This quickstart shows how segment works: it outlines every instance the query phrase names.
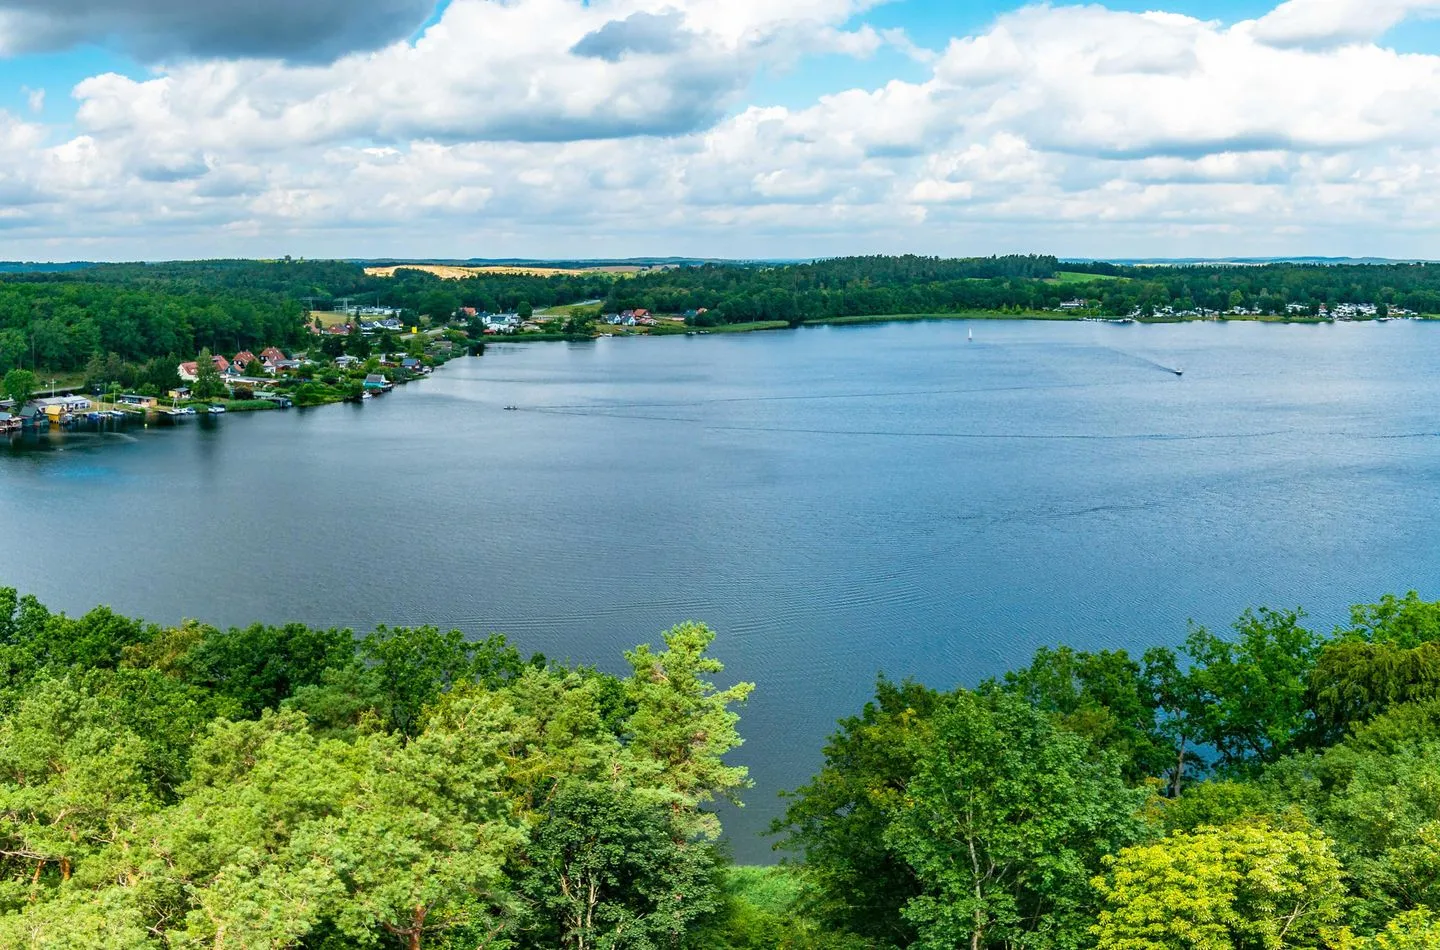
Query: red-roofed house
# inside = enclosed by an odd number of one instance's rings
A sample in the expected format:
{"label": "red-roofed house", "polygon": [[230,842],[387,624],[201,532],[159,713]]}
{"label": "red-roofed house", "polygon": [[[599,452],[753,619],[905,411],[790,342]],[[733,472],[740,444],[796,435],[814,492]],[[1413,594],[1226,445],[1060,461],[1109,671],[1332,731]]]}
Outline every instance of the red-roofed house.
{"label": "red-roofed house", "polygon": [[223,373],[229,370],[231,363],[222,355],[216,354],[212,356],[212,361],[217,369]]}
{"label": "red-roofed house", "polygon": [[236,371],[242,373],[251,365],[259,360],[252,352],[246,350],[238,353],[231,361],[231,367]]}
{"label": "red-roofed house", "polygon": [[179,363],[177,370],[177,374],[183,382],[195,382],[198,378],[197,362],[193,361]]}
{"label": "red-roofed house", "polygon": [[276,363],[281,362],[287,359],[285,353],[277,348],[273,347],[266,347],[260,354],[262,361],[269,363]]}

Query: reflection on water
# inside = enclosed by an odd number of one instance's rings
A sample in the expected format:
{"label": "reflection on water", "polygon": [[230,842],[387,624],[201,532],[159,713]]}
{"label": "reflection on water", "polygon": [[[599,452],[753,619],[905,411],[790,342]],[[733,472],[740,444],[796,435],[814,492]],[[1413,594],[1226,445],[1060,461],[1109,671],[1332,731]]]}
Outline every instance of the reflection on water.
{"label": "reflection on water", "polygon": [[685,618],[715,625],[727,675],[759,682],[743,720],[744,760],[758,783],[744,812],[726,818],[742,860],[769,854],[756,835],[776,810],[774,791],[806,780],[835,718],[856,711],[880,669],[942,685],[977,682],[1056,639],[1099,648],[1180,640],[1188,619],[1222,626],[1249,605],[1306,606],[1321,626],[1341,620],[1349,603],[1412,586],[1431,596],[1440,561],[1440,326],[1400,323],[1341,326],[1182,325],[1166,326],[981,322],[969,343],[965,323],[884,325],[582,344],[502,345],[365,405],[247,414],[110,433],[64,432],[0,445],[0,577],[72,612],[101,602],[163,622],[194,615],[222,623],[293,619],[366,628],[378,622],[451,624],[475,635],[504,630],[528,649],[619,670],[622,650]]}

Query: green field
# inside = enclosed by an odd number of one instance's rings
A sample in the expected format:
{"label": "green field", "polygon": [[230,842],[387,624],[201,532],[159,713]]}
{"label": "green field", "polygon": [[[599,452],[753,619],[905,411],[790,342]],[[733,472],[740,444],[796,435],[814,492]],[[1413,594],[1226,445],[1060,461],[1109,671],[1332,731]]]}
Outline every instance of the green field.
{"label": "green field", "polygon": [[1127,279],[1118,276],[1075,272],[1060,271],[1046,282],[1055,284],[1080,283],[1103,281],[1117,281]]}
{"label": "green field", "polygon": [[591,304],[575,303],[577,304],[559,305],[536,310],[534,315],[537,319],[582,317],[600,317],[604,305],[600,303]]}

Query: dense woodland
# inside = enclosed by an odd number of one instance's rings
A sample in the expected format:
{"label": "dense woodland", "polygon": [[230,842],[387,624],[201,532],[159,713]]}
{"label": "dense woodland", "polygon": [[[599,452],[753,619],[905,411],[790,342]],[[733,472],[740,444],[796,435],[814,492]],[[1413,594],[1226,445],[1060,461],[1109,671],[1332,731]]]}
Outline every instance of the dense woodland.
{"label": "dense woodland", "polygon": [[740,744],[738,711],[752,685],[719,686],[710,630],[688,623],[625,655],[624,676],[524,656],[500,636],[475,643],[431,628],[377,630],[365,636],[292,624],[223,630],[193,622],[162,628],[99,609],[72,619],[0,588],[0,947],[138,948],[900,948],[1187,950],[1314,948],[1397,950],[1440,946],[1440,610],[1412,594],[1356,608],[1347,628],[1321,636],[1293,612],[1247,612],[1225,636],[1195,627],[1179,649],[1087,652],[1056,646],[1002,678],[950,691],[881,678],[873,703],[838,725],[816,778],[793,794],[776,828],[793,860],[777,869],[729,867],[711,803],[744,795],[747,775],[725,758]]}
{"label": "dense woodland", "polygon": [[643,308],[659,313],[683,314],[696,326],[757,321],[804,321],[859,316],[990,311],[1019,315],[1055,311],[1062,301],[1081,300],[1094,315],[1150,315],[1169,307],[1182,311],[1243,309],[1282,316],[1293,305],[1310,314],[1345,303],[1367,303],[1440,315],[1440,266],[1423,264],[1124,267],[1107,264],[1063,264],[1051,256],[1022,256],[958,259],[907,256],[845,258],[789,265],[715,264],[655,269],[632,275],[585,273],[550,276],[490,273],[453,281],[403,267],[394,277],[368,277],[359,263],[224,261],[102,265],[62,271],[0,272],[0,376],[14,368],[70,374],[112,356],[127,367],[124,381],[147,380],[164,389],[168,368],[206,348],[223,354],[272,345],[289,348],[306,342],[305,311],[333,309],[340,300],[393,307],[414,315],[449,315],[462,306],[495,313],[593,301],[608,311]]}

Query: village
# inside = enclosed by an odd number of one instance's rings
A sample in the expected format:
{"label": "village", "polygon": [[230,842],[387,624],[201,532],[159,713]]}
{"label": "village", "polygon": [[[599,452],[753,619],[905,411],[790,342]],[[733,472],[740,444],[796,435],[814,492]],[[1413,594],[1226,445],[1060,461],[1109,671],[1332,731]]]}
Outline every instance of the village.
{"label": "village", "polygon": [[[17,406],[10,400],[0,401],[0,435],[56,427],[117,425],[133,421],[173,423],[195,416],[221,416],[228,412],[279,409],[344,401],[364,402],[390,392],[395,386],[425,378],[451,357],[465,351],[469,340],[461,334],[423,333],[413,327],[410,333],[394,336],[404,327],[379,320],[368,326],[344,324],[326,331],[332,337],[355,335],[366,340],[363,357],[339,348],[287,352],[275,346],[237,352],[232,356],[203,353],[174,367],[178,384],[165,391],[126,392],[117,385],[52,387]],[[383,352],[374,352],[369,337],[387,334],[375,341],[387,345]]]}
{"label": "village", "polygon": [[[1398,319],[1419,319],[1421,315],[1403,307],[1381,303],[1343,303],[1314,305],[1292,302],[1279,311],[1236,305],[1224,310],[1202,308],[1178,308],[1172,305],[1136,307],[1124,316],[1113,317],[1089,316],[1084,319],[1106,322],[1132,322],[1138,320],[1209,320],[1271,318],[1302,320],[1331,320],[1341,322]],[[1077,298],[1059,303],[1051,312],[1073,315],[1096,314],[1103,309],[1102,301]]]}

